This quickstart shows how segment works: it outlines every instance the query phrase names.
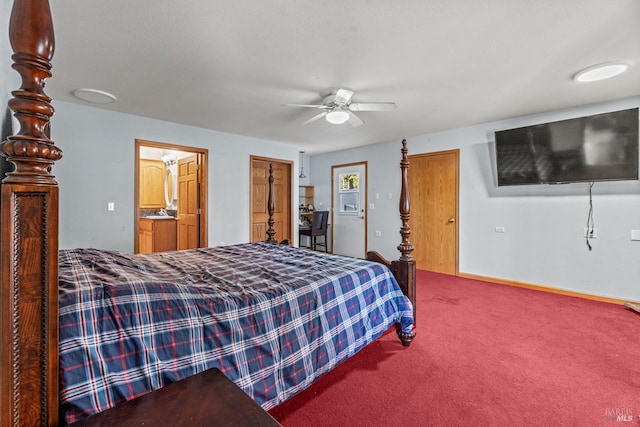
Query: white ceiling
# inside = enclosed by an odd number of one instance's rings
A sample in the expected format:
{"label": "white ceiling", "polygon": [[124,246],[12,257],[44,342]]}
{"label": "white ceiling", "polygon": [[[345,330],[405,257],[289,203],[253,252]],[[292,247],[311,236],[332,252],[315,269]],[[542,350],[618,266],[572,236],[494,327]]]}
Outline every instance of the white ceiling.
{"label": "white ceiling", "polygon": [[[47,94],[56,100],[84,103],[71,95],[72,89],[90,87],[116,94],[117,102],[97,107],[258,138],[293,143],[309,154],[387,141],[486,122],[619,98],[640,95],[640,1],[636,0],[429,0],[182,0],[86,0],[51,2],[56,37],[53,76],[47,83]],[[353,102],[396,101],[397,111],[357,113],[366,123],[355,129],[348,124],[332,125],[323,120],[300,126],[318,110],[281,106],[285,103],[320,103],[320,92],[329,87],[346,87],[355,91]],[[587,84],[572,82],[572,76],[583,67],[619,59],[632,65],[627,74],[605,81]]]}

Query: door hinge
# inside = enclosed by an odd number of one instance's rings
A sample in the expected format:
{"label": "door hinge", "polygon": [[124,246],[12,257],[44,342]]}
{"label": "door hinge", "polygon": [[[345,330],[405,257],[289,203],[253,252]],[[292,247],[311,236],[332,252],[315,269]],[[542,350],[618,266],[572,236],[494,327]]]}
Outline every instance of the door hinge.
{"label": "door hinge", "polygon": [[197,214],[200,215],[201,213],[201,208],[197,208]]}

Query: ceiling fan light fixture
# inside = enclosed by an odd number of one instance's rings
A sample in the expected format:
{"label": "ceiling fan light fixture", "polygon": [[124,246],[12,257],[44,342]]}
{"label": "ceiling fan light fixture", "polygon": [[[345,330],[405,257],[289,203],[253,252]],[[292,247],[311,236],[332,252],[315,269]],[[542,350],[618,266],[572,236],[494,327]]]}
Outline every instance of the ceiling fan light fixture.
{"label": "ceiling fan light fixture", "polygon": [[574,80],[580,82],[592,82],[607,79],[618,75],[624,72],[629,68],[628,64],[620,62],[609,62],[589,67],[580,71],[574,76]]}
{"label": "ceiling fan light fixture", "polygon": [[342,124],[349,120],[349,113],[346,111],[339,110],[335,110],[327,113],[325,117],[328,122],[332,124]]}

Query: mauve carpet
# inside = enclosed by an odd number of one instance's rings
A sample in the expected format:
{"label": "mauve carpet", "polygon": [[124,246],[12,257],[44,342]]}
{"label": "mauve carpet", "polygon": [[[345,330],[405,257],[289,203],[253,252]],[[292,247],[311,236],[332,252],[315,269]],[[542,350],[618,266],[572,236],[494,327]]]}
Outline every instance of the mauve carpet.
{"label": "mauve carpet", "polygon": [[408,349],[402,347],[393,331],[388,331],[385,335],[321,378],[308,389],[269,411],[283,426],[636,426],[640,424],[640,316],[631,310],[617,305],[427,272],[418,270],[417,293],[417,337]]}

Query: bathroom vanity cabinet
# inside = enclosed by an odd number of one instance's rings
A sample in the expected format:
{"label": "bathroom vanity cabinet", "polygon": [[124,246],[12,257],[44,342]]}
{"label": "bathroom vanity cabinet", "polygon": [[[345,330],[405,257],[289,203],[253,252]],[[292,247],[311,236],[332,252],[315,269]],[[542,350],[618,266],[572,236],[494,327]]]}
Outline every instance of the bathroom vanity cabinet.
{"label": "bathroom vanity cabinet", "polygon": [[161,219],[139,218],[139,253],[149,253],[177,250],[177,219],[170,217]]}

